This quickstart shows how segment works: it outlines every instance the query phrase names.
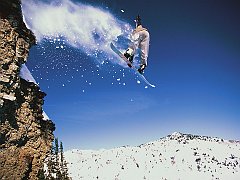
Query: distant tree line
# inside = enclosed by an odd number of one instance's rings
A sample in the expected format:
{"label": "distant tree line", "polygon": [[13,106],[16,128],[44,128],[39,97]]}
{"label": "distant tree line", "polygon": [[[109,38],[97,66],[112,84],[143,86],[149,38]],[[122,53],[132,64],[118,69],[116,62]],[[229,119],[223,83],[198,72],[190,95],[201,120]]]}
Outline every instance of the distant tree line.
{"label": "distant tree line", "polygon": [[71,179],[68,174],[67,162],[66,161],[63,152],[63,144],[60,140],[60,146],[59,143],[58,138],[55,138],[51,151],[45,162],[44,166],[44,170],[40,171],[38,176],[39,180],[71,180]]}

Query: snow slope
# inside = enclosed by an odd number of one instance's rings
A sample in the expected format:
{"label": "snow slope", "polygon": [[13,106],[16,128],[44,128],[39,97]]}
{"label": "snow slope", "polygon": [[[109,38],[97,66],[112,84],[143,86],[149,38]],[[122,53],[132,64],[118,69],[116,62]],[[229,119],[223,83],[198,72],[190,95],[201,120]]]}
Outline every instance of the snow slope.
{"label": "snow slope", "polygon": [[123,147],[107,150],[100,150],[96,151],[90,150],[71,150],[64,153],[68,164],[70,176],[75,180],[90,180],[94,179],[105,180],[139,180],[143,179],[152,180],[208,180],[216,179],[227,180],[240,180],[240,141],[230,141],[217,138],[213,138],[205,136],[199,136],[187,134],[173,133],[173,134],[159,140],[155,141],[135,147]]}

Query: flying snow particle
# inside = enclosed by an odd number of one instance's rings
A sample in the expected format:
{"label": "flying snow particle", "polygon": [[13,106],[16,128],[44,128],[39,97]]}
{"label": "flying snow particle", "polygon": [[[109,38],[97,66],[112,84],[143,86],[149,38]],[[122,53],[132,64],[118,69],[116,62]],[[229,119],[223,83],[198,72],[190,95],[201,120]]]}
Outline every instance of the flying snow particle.
{"label": "flying snow particle", "polygon": [[[56,74],[54,77],[67,77],[71,78],[71,70],[78,72],[81,78],[86,77],[80,74],[90,69],[82,69],[82,66],[72,68],[72,63],[71,66],[66,64],[64,65],[62,62],[78,62],[78,58],[77,60],[70,55],[69,54],[74,52],[68,48],[70,46],[84,52],[89,56],[96,55],[98,63],[97,68],[102,68],[101,65],[110,63],[109,68],[113,62],[113,64],[117,64],[119,63],[114,61],[115,55],[109,47],[109,43],[115,40],[119,36],[132,33],[133,27],[129,24],[120,20],[108,11],[101,8],[91,6],[75,2],[71,0],[59,0],[63,3],[49,3],[44,0],[40,0],[40,2],[32,0],[22,2],[23,13],[25,16],[25,23],[28,24],[30,29],[34,30],[38,42],[44,42],[39,44],[40,54],[44,55],[46,59],[52,61],[47,64],[49,68],[45,66],[45,62],[34,68],[34,72],[40,72],[43,66],[50,70],[55,70]],[[111,74],[115,80],[114,84],[120,82],[124,79],[125,75],[123,74],[118,75],[119,71],[113,70]],[[100,75],[101,70],[93,70],[94,76],[98,75],[98,77],[103,79],[107,77]],[[76,19],[82,19],[86,20],[84,25],[76,23]],[[68,87],[70,80],[60,83],[60,87],[66,87],[65,82]],[[46,42],[49,42],[51,47],[55,49],[55,51],[50,50]],[[123,14],[126,10],[120,7],[120,9]],[[117,76],[121,77],[116,83]],[[55,59],[60,60],[56,63]],[[122,68],[120,72],[125,71]],[[115,68],[114,65],[111,67]]]}
{"label": "flying snow particle", "polygon": [[137,82],[139,85],[141,83],[138,79]]}

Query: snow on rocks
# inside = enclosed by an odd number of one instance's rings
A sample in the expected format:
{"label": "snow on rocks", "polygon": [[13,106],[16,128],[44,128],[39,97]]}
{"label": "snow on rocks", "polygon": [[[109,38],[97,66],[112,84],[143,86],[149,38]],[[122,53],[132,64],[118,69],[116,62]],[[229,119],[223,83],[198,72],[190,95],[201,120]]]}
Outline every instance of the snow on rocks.
{"label": "snow on rocks", "polygon": [[236,141],[229,141],[217,138],[213,138],[205,136],[200,136],[178,133],[173,133],[173,134],[159,140],[155,141],[135,147],[123,147],[107,150],[100,150],[96,151],[90,150],[77,150],[77,149],[65,152],[66,159],[68,162],[69,172],[73,180],[82,179],[88,180],[92,179],[113,180],[122,180],[139,179],[158,180],[165,179],[169,180],[190,179],[207,179],[237,180],[240,176],[240,143]]}

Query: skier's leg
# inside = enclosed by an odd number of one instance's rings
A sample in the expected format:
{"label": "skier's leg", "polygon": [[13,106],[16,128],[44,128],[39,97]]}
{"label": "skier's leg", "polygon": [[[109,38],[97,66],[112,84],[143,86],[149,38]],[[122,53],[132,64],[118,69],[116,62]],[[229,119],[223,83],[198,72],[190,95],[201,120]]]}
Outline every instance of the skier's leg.
{"label": "skier's leg", "polygon": [[149,50],[149,39],[150,41],[149,33],[146,31],[142,31],[141,34],[141,40],[139,48],[140,47],[141,60],[141,64],[139,69],[137,70],[142,74],[147,65],[147,62]]}
{"label": "skier's leg", "polygon": [[149,50],[149,45],[150,37],[148,31],[142,31],[141,34],[140,50],[141,56],[141,64],[144,65],[144,63],[147,67],[147,62]]}

